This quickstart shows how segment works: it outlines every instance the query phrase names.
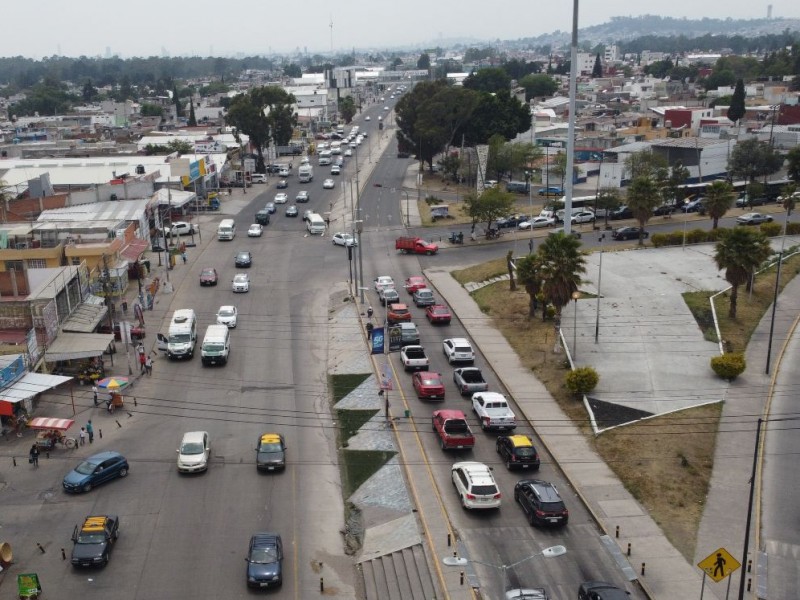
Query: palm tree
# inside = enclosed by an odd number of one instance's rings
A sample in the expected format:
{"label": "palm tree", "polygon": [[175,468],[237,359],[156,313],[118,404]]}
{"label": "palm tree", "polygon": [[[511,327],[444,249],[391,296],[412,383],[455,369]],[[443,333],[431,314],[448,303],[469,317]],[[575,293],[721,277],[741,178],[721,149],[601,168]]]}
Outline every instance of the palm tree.
{"label": "palm tree", "polygon": [[[525,286],[525,289],[529,296],[529,317],[534,317],[537,306],[537,296],[541,292],[542,284],[542,280],[540,271],[541,267],[541,256],[538,254],[532,254],[522,258],[516,262],[516,267],[517,279],[520,284]],[[546,314],[543,309],[543,316]]]}
{"label": "palm tree", "polygon": [[547,301],[555,307],[557,318],[559,322],[562,309],[572,300],[572,294],[577,290],[581,280],[581,274],[586,272],[585,259],[579,249],[580,243],[574,236],[566,235],[563,231],[549,236],[539,247],[539,259],[541,263],[539,270],[542,280],[542,291]]}
{"label": "palm tree", "polygon": [[737,227],[727,231],[717,244],[714,258],[718,268],[725,270],[725,278],[731,285],[729,318],[736,319],[738,291],[739,286],[748,282],[757,267],[765,261],[772,253],[768,239],[762,232],[742,227]]}
{"label": "palm tree", "polygon": [[627,203],[639,225],[639,246],[643,245],[644,233],[644,227],[648,220],[652,217],[654,209],[657,207],[660,200],[660,191],[658,186],[653,178],[649,176],[638,176],[632,182],[627,195]]}
{"label": "palm tree", "polygon": [[734,193],[732,185],[725,181],[715,181],[706,189],[705,208],[713,222],[712,228],[717,230],[719,221],[733,205],[734,199]]}

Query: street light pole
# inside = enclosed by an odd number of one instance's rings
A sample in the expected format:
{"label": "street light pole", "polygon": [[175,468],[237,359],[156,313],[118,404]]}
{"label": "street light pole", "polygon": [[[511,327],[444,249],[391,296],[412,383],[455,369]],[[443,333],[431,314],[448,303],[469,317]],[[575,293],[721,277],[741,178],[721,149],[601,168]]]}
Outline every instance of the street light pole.
{"label": "street light pole", "polygon": [[501,589],[498,598],[502,598],[505,596],[507,581],[507,571],[516,567],[525,562],[538,557],[551,558],[557,557],[567,553],[567,548],[561,545],[558,545],[546,548],[541,552],[527,557],[508,565],[497,565],[473,559],[468,559],[456,556],[443,558],[442,561],[446,566],[465,566],[470,563],[474,563],[493,568],[499,570],[501,574]]}
{"label": "street light pole", "polygon": [[572,354],[573,364],[575,360],[577,355],[576,346],[577,348],[577,301],[580,296],[580,292],[576,291],[572,293],[572,298],[574,301],[574,315],[573,338],[573,346],[571,354]]}
{"label": "street light pole", "polygon": [[410,206],[409,195],[407,191],[405,190],[400,190],[405,194],[406,200],[406,227],[409,228],[410,226]]}
{"label": "street light pole", "polygon": [[605,234],[602,234],[599,240],[600,244],[600,249],[598,273],[597,294],[596,320],[595,329],[595,343],[598,343],[599,333],[600,309],[601,287],[602,266],[603,250],[603,243],[605,238]]}

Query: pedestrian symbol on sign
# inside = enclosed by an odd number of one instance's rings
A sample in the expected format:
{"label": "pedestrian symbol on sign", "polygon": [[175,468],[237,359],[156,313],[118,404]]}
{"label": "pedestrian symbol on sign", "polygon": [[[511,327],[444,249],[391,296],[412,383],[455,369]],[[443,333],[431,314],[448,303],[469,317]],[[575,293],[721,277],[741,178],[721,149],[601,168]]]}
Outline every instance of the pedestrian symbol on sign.
{"label": "pedestrian symbol on sign", "polygon": [[727,577],[740,568],[740,564],[725,548],[720,548],[708,556],[697,565],[704,571],[704,575],[711,577],[716,583]]}

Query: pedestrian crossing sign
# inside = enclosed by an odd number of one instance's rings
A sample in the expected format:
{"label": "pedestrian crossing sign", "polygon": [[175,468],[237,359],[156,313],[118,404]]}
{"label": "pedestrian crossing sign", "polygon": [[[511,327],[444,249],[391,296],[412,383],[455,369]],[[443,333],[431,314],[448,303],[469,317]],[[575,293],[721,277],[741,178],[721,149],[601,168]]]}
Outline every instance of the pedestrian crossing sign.
{"label": "pedestrian crossing sign", "polygon": [[704,572],[716,582],[720,582],[742,566],[725,548],[720,548],[713,552],[706,558],[699,562],[697,566],[701,568]]}

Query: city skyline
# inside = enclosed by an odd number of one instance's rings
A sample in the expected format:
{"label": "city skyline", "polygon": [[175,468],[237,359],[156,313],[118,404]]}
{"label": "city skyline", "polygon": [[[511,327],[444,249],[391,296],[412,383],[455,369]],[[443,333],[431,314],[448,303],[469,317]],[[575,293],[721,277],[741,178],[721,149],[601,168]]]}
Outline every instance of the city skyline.
{"label": "city skyline", "polygon": [[[293,53],[297,51],[317,54],[349,52],[353,49],[424,48],[455,39],[474,40],[478,43],[533,37],[558,31],[570,31],[572,24],[572,3],[565,0],[555,3],[509,0],[502,5],[503,14],[493,13],[493,20],[482,17],[488,6],[476,0],[462,0],[455,11],[448,5],[417,0],[408,0],[395,8],[381,8],[362,0],[353,0],[339,5],[319,0],[306,0],[302,5],[277,7],[266,3],[244,3],[238,12],[232,12],[228,6],[201,0],[189,5],[176,5],[147,0],[137,1],[135,14],[117,12],[98,0],[76,0],[66,12],[62,1],[42,0],[36,3],[15,4],[12,22],[30,24],[26,27],[10,27],[0,42],[0,57],[91,56],[237,56]],[[653,14],[658,10],[658,16],[693,19],[720,17],[715,14],[696,14],[696,2],[677,0],[654,9],[631,12],[630,3],[617,0],[596,3],[583,1],[579,9],[579,28],[605,23],[613,17]],[[773,18],[800,18],[800,6],[789,0],[776,0],[762,4],[734,0],[726,5],[724,18],[747,19],[767,18],[769,6]],[[540,18],[545,5],[547,19]]]}

